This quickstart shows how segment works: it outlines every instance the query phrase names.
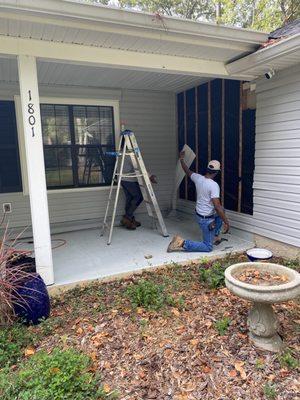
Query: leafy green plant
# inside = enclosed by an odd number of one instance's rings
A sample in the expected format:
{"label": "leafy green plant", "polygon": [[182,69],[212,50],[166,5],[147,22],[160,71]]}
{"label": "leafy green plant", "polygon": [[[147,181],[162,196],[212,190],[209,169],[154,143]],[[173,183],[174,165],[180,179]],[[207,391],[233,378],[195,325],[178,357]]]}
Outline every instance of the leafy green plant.
{"label": "leafy green plant", "polygon": [[12,365],[19,361],[24,353],[24,349],[29,346],[33,344],[34,340],[34,335],[30,332],[28,328],[20,324],[16,324],[12,326],[0,329],[0,369],[6,367],[4,366]]}
{"label": "leafy green plant", "polygon": [[299,361],[294,357],[289,349],[287,349],[287,350],[278,356],[278,359],[280,364],[282,368],[295,369],[299,367]]}
{"label": "leafy green plant", "polygon": [[267,399],[275,399],[276,397],[276,389],[275,385],[274,385],[267,383],[266,383],[263,388],[263,390],[264,394]]}
{"label": "leafy green plant", "polygon": [[288,267],[292,269],[294,269],[299,272],[300,272],[300,259],[290,259],[288,260],[284,260],[283,264]]}
{"label": "leafy green plant", "polygon": [[88,400],[113,399],[117,398],[115,393],[106,393],[101,384],[98,376],[90,372],[91,362],[90,358],[85,355],[77,353],[74,349],[65,350],[55,349],[50,355],[42,351],[35,354],[16,371],[11,371],[6,368],[0,372],[0,396],[2,400],[11,400],[15,399],[22,400]]}
{"label": "leafy green plant", "polygon": [[161,308],[165,305],[173,305],[174,299],[165,291],[165,287],[154,282],[150,280],[141,279],[137,282],[129,286],[124,294],[130,299],[132,305],[135,307],[143,307],[150,310],[157,310]]}
{"label": "leafy green plant", "polygon": [[230,319],[227,317],[225,317],[221,319],[216,321],[215,323],[215,327],[220,335],[222,336],[225,335],[226,332],[230,324]]}
{"label": "leafy green plant", "polygon": [[220,262],[215,262],[209,269],[200,268],[199,273],[200,281],[202,282],[211,289],[215,289],[221,286],[224,286],[225,278],[224,273],[225,269],[224,268],[221,264]]}

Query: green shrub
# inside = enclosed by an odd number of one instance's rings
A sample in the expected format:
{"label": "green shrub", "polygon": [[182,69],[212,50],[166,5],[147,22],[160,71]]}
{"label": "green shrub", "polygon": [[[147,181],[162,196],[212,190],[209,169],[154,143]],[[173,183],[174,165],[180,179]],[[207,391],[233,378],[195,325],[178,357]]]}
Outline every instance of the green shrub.
{"label": "green shrub", "polygon": [[275,399],[276,397],[276,390],[275,385],[274,385],[267,383],[266,383],[263,388],[263,390],[264,394],[267,399]]}
{"label": "green shrub", "polygon": [[29,346],[33,344],[34,339],[34,335],[30,332],[28,328],[20,324],[16,324],[10,327],[0,328],[0,369],[6,366],[16,364],[24,354],[24,349]]}
{"label": "green shrub", "polygon": [[150,280],[144,280],[142,279],[137,282],[133,284],[128,287],[125,293],[131,302],[134,307],[141,307],[145,308],[149,310],[157,310],[161,308],[165,305],[174,305],[174,299],[165,291],[165,287],[154,282]]}
{"label": "green shrub", "polygon": [[279,361],[282,368],[295,369],[299,367],[299,361],[294,357],[289,349],[286,350],[286,351],[278,356]]}
{"label": "green shrub", "polygon": [[215,262],[211,267],[207,269],[201,268],[199,269],[200,281],[202,282],[211,289],[214,289],[224,285],[225,279],[224,273],[225,269],[221,264],[220,262]]}
{"label": "green shrub", "polygon": [[230,319],[227,317],[225,317],[221,319],[216,321],[215,323],[215,327],[220,335],[222,336],[225,335],[226,332],[230,324]]}
{"label": "green shrub", "polygon": [[300,272],[300,259],[290,259],[288,260],[283,260],[283,265],[284,265],[292,269],[294,269],[299,272]]}
{"label": "green shrub", "polygon": [[50,355],[42,351],[35,354],[29,359],[16,371],[9,371],[8,368],[0,371],[0,399],[5,400],[88,400],[113,399],[116,396],[105,392],[102,387],[97,376],[90,372],[91,360],[87,356],[78,353],[73,350],[64,350],[56,349]]}

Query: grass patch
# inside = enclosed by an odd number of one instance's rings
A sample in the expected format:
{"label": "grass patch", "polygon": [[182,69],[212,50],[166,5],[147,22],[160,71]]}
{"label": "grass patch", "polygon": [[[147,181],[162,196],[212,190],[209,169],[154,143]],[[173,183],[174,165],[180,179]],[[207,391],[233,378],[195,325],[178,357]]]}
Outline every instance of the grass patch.
{"label": "grass patch", "polygon": [[17,363],[24,355],[25,348],[33,344],[35,339],[35,335],[26,327],[20,324],[16,324],[10,327],[0,329],[0,369]]}
{"label": "grass patch", "polygon": [[225,318],[220,319],[215,322],[215,327],[219,334],[220,335],[222,336],[226,334],[227,331],[231,321],[230,320],[228,317],[223,317]]}
{"label": "grass patch", "polygon": [[275,399],[276,397],[276,389],[275,385],[274,385],[267,383],[266,383],[263,388],[263,392],[266,398],[269,399]]}
{"label": "grass patch", "polygon": [[257,359],[255,362],[255,367],[259,370],[263,370],[265,368],[265,364],[263,360],[261,359]]}
{"label": "grass patch", "polygon": [[71,349],[63,351],[59,349],[55,349],[50,355],[42,351],[35,354],[30,359],[20,366],[17,371],[11,371],[7,369],[0,371],[0,394],[2,400],[63,400],[85,400],[116,399],[116,394],[106,392],[100,382],[99,377],[90,371],[91,365],[91,359],[85,355],[80,354]]}
{"label": "grass patch", "polygon": [[278,356],[278,359],[280,364],[282,368],[295,369],[299,367],[299,362],[292,354],[291,350],[287,349],[287,350]]}

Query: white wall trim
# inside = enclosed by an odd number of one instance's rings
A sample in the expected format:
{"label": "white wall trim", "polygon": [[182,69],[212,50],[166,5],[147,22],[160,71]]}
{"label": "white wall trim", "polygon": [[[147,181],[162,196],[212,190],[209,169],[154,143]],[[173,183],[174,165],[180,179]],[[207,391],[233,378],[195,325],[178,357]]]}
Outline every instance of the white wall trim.
{"label": "white wall trim", "polygon": [[[113,107],[114,113],[115,142],[117,146],[120,134],[120,111],[119,100],[111,100],[80,98],[52,97],[40,97],[40,104],[57,104],[80,105],[108,106]],[[16,113],[18,136],[18,140],[20,159],[23,193],[25,196],[29,195],[27,170],[25,154],[24,129],[22,120],[21,107],[21,100],[19,95],[15,95],[14,97]],[[110,186],[95,186],[95,187],[60,189],[48,189],[46,194],[68,193],[105,190],[109,190]]]}

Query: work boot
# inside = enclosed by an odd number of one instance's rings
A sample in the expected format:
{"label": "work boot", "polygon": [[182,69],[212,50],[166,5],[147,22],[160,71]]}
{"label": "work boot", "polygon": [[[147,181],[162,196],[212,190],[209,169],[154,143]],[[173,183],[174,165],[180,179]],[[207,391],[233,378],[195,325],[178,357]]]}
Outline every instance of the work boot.
{"label": "work boot", "polygon": [[141,223],[139,221],[135,220],[135,216],[134,218],[133,216],[132,221],[135,225],[136,227],[140,227],[141,225]]}
{"label": "work boot", "polygon": [[172,252],[183,251],[184,249],[183,250],[184,239],[177,235],[175,236],[174,236],[167,249],[167,252]]}
{"label": "work boot", "polygon": [[135,225],[134,221],[126,216],[123,216],[122,220],[121,221],[121,225],[125,227],[126,227],[126,229],[130,230],[134,230],[136,229],[136,225]]}

